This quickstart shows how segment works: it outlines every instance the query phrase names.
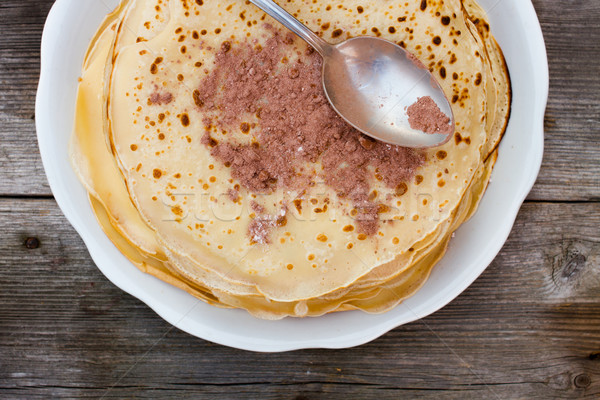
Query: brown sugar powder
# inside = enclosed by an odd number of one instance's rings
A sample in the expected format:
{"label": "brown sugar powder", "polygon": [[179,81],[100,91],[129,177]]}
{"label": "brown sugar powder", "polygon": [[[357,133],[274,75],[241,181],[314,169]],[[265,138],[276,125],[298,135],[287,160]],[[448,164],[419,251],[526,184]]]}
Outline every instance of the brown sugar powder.
{"label": "brown sugar powder", "polygon": [[[378,179],[393,189],[412,178],[417,168],[425,162],[424,152],[371,140],[343,121],[328,103],[321,84],[321,58],[315,51],[306,51],[296,62],[287,61],[286,56],[298,51],[297,43],[291,34],[285,36],[270,28],[275,33],[260,47],[247,42],[234,46],[230,44],[222,46],[215,59],[215,67],[194,92],[193,97],[196,107],[213,116],[205,119],[206,131],[201,141],[210,149],[211,155],[231,169],[232,177],[252,193],[269,193],[277,187],[301,191],[313,183],[316,173],[302,169],[306,163],[321,160],[324,168],[321,175],[326,184],[333,188],[340,197],[349,199],[355,206],[358,232],[371,235],[376,233],[379,225],[378,214],[381,206],[372,195],[373,169]],[[250,144],[241,144],[231,140],[216,140],[209,135],[211,126],[229,130],[251,131],[257,142]],[[267,240],[265,235],[274,222],[255,219],[251,225],[249,234],[257,239]],[[254,114],[258,119],[258,124],[250,129],[247,114]]]}
{"label": "brown sugar powder", "polygon": [[252,243],[267,244],[271,242],[270,236],[273,229],[277,227],[285,226],[287,223],[287,209],[285,206],[280,210],[278,215],[274,216],[266,214],[264,208],[259,204],[253,201],[251,204],[251,208],[258,214],[250,223],[248,227],[248,235]]}
{"label": "brown sugar powder", "polygon": [[172,100],[173,102],[173,97],[172,93],[167,92],[163,92],[161,93],[158,86],[154,84],[154,92],[149,96],[148,101],[148,105],[164,105],[169,104]]}
{"label": "brown sugar powder", "polygon": [[417,98],[417,101],[406,109],[409,124],[411,128],[431,134],[439,133],[444,134],[448,134],[452,133],[452,127],[450,124],[450,118],[441,111],[433,99],[428,96]]}

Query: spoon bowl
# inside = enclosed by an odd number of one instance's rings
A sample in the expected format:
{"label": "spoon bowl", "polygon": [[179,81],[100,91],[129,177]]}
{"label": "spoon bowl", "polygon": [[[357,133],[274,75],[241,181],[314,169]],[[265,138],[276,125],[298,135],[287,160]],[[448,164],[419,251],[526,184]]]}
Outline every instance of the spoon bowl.
{"label": "spoon bowl", "polygon": [[[249,0],[254,4],[299,36],[320,53],[323,58],[323,71],[322,75],[324,92],[334,110],[348,123],[363,133],[378,140],[399,146],[422,148],[438,146],[444,144],[454,135],[454,118],[451,107],[440,86],[432,74],[410,53],[394,43],[380,38],[364,36],[349,39],[336,45],[327,43],[271,0]],[[449,120],[449,127],[442,132],[427,132],[414,128],[406,111],[422,97],[430,97],[437,107]]]}
{"label": "spoon bowl", "polygon": [[334,109],[350,124],[364,133],[384,142],[410,147],[428,147],[442,145],[452,136],[446,133],[427,133],[411,128],[406,111],[409,106],[416,103],[419,98],[427,96],[432,98],[440,110],[450,118],[452,126],[454,126],[452,110],[439,85],[432,77],[428,70],[421,67],[418,61],[402,48],[389,41],[372,37],[357,37],[345,41],[331,48],[323,65],[323,86],[327,97]]}

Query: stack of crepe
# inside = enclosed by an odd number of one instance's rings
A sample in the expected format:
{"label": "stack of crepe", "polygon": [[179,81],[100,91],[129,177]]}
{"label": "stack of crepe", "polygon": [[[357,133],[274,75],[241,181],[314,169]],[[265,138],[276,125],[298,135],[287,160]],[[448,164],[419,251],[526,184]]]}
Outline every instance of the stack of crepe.
{"label": "stack of crepe", "polygon": [[[248,226],[256,216],[250,205],[258,196],[242,187],[235,202],[222,195],[236,185],[229,168],[213,158],[201,139],[205,129],[203,110],[195,105],[193,93],[214,66],[215,55],[225,39],[233,46],[263,43],[279,25],[248,2],[213,0],[124,0],[103,22],[91,42],[85,58],[78,95],[75,126],[71,147],[73,166],[88,191],[92,208],[106,234],[126,257],[141,270],[182,289],[214,306],[243,309],[260,318],[277,319],[289,316],[302,317],[355,309],[373,313],[385,312],[418,291],[444,253],[455,230],[474,213],[488,183],[510,110],[510,84],[502,53],[491,33],[485,12],[472,0],[410,0],[370,1],[346,0],[338,6],[307,0],[287,0],[280,5],[332,44],[358,35],[376,35],[404,46],[435,75],[451,103],[456,123],[455,137],[443,146],[423,151],[427,159],[399,194],[374,179],[372,185],[382,199],[393,197],[393,206],[379,216],[387,222],[380,224],[377,233],[368,237],[343,227],[355,225],[348,201],[321,184],[298,195],[280,187],[259,197],[267,213],[277,215],[283,202],[297,200],[305,212],[287,216],[287,223],[272,230],[269,242],[259,243],[248,238]],[[242,132],[228,132],[218,140],[248,140]],[[157,90],[169,94],[169,99],[149,101]],[[327,203],[330,212],[308,212]],[[315,171],[322,166],[315,160]]]}

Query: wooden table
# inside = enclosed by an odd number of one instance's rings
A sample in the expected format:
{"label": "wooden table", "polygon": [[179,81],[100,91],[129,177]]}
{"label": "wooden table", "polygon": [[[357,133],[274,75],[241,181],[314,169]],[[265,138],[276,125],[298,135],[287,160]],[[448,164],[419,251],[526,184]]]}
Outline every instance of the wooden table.
{"label": "wooden table", "polygon": [[537,183],[524,204],[511,235],[498,257],[472,286],[448,306],[430,317],[398,328],[367,345],[345,350],[308,350],[276,354],[258,354],[226,348],[196,338],[171,327],[144,304],[115,287],[94,266],[82,242],[58,209],[48,186],[36,146],[34,100],[39,71],[40,35],[52,0],[0,0],[0,398],[166,397],[179,398],[315,399],[478,398],[599,398],[600,386],[600,0],[534,0],[547,43],[551,78],[550,98],[545,121],[546,135],[545,160]]}

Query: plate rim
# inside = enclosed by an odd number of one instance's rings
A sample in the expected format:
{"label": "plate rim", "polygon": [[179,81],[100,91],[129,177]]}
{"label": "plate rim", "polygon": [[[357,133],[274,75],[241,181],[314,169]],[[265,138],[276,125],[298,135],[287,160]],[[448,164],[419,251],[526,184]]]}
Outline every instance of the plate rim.
{"label": "plate rim", "polygon": [[[414,313],[413,317],[399,322],[391,318],[369,329],[361,329],[328,339],[323,338],[287,341],[283,341],[248,339],[241,334],[227,336],[221,331],[206,326],[199,330],[185,315],[178,320],[165,309],[164,301],[136,287],[128,286],[126,282],[119,281],[108,269],[103,267],[102,248],[97,242],[93,233],[76,218],[74,205],[65,191],[60,190],[60,172],[54,166],[48,142],[52,137],[52,130],[43,126],[43,121],[51,117],[45,109],[46,99],[49,94],[49,77],[51,73],[47,64],[48,54],[59,42],[60,33],[59,18],[73,0],[56,0],[49,13],[42,33],[40,78],[36,98],[35,110],[36,116],[36,132],[43,165],[51,190],[60,209],[82,239],[93,261],[107,279],[122,290],[141,300],[162,318],[172,325],[177,327],[196,337],[223,345],[240,349],[259,352],[277,352],[313,348],[339,349],[353,347],[369,342],[401,325],[415,321],[440,310],[457,297],[481,275],[497,255],[508,238],[522,204],[535,182],[542,164],[544,140],[543,120],[549,94],[549,73],[546,49],[539,20],[531,1],[522,2],[520,12],[528,22],[536,22],[525,26],[533,43],[542,43],[535,50],[534,66],[537,73],[532,85],[542,99],[535,103],[535,110],[531,118],[538,130],[531,132],[532,147],[536,152],[531,155],[529,172],[506,218],[511,222],[504,224],[501,235],[504,240],[498,240],[479,262],[478,270],[454,289],[457,294],[436,305],[435,309],[420,313]],[[131,268],[137,268],[131,264]]]}

